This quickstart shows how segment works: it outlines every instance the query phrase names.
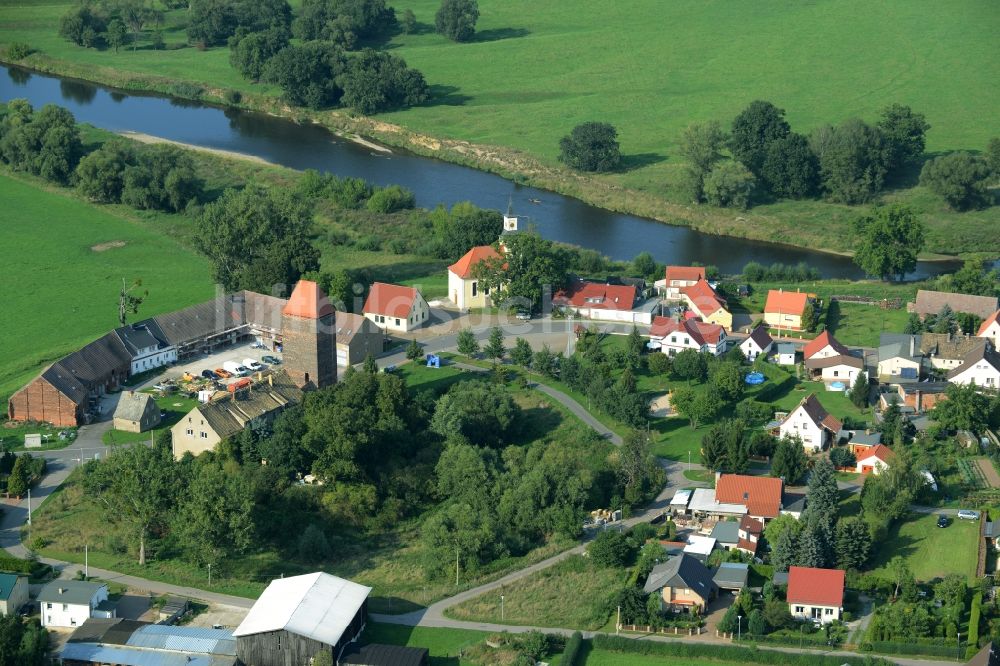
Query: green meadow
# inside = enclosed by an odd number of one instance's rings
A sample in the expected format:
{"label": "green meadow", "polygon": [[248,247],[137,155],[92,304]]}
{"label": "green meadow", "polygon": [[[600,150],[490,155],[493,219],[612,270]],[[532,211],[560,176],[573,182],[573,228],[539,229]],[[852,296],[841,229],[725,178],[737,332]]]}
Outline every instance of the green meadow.
{"label": "green meadow", "polygon": [[174,310],[210,298],[213,292],[209,263],[176,241],[140,223],[116,207],[95,207],[73,197],[70,191],[53,188],[0,172],[0,199],[3,203],[3,241],[0,245],[0,284],[4,285],[3,323],[0,329],[0,398],[4,400],[47,364],[118,326],[117,302],[122,280],[141,278],[148,296],[141,308],[139,318]]}
{"label": "green meadow", "polygon": [[[454,44],[432,30],[438,0],[392,0],[398,12],[412,8],[419,23],[414,34],[394,36],[387,46],[425,74],[434,96],[426,105],[377,117],[418,133],[490,147],[490,159],[479,158],[460,146],[435,147],[433,139],[408,144],[422,151],[498,171],[608,207],[690,225],[706,231],[842,251],[851,250],[850,223],[862,208],[811,201],[778,201],[743,212],[688,205],[675,190],[680,170],[676,139],[690,122],[717,119],[725,126],[750,101],[763,97],[784,108],[794,129],[801,132],[856,116],[874,122],[880,109],[896,101],[924,113],[931,125],[927,149],[931,154],[957,150],[982,150],[991,136],[999,136],[1000,58],[994,44],[1000,18],[991,0],[962,0],[943,9],[931,0],[848,0],[793,3],[766,0],[750,4],[715,0],[693,3],[640,0],[623,4],[594,0],[540,3],[523,0],[481,0],[477,39],[468,44]],[[0,3],[0,44],[20,39],[37,51],[25,61],[29,66],[137,89],[171,90],[176,82],[194,82],[217,100],[225,89],[241,90],[247,105],[281,112],[274,85],[244,82],[229,65],[227,47],[199,50],[185,44],[185,11],[168,11],[164,25],[165,51],[151,50],[148,31],[136,48],[118,52],[79,48],[57,36],[58,20],[71,3],[55,0],[7,0]],[[883,197],[912,205],[928,226],[928,253],[1000,253],[1000,238],[981,231],[1000,222],[998,208],[955,214],[930,192],[913,185],[914,177]],[[576,124],[588,120],[610,121],[617,127],[626,164],[621,173],[581,178],[557,168],[558,140]],[[343,114],[283,110],[341,127],[350,126],[392,141],[394,133]]]}

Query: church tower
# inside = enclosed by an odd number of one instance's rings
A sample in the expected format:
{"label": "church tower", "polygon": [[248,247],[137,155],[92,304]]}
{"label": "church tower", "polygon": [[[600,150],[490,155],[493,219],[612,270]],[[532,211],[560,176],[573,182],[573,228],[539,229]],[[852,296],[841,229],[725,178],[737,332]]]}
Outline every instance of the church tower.
{"label": "church tower", "polygon": [[312,390],[334,385],[337,380],[335,310],[322,289],[315,282],[300,279],[282,311],[282,329],[284,368],[291,379],[303,390]]}
{"label": "church tower", "polygon": [[512,198],[509,197],[507,211],[503,218],[503,235],[506,235],[518,232],[521,220],[518,216],[513,215],[512,206]]}

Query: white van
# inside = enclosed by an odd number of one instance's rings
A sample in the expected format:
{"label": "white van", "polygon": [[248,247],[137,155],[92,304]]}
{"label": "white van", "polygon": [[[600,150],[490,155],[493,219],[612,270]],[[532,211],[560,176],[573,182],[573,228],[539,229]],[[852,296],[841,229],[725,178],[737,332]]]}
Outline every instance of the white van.
{"label": "white van", "polygon": [[979,514],[977,511],[969,510],[960,510],[956,513],[959,519],[970,520],[979,520]]}
{"label": "white van", "polygon": [[223,369],[235,376],[242,377],[247,375],[249,371],[242,365],[234,361],[226,361],[223,365]]}
{"label": "white van", "polygon": [[264,369],[264,366],[259,362],[250,358],[245,358],[242,362],[243,366],[244,366],[252,371],[260,371]]}

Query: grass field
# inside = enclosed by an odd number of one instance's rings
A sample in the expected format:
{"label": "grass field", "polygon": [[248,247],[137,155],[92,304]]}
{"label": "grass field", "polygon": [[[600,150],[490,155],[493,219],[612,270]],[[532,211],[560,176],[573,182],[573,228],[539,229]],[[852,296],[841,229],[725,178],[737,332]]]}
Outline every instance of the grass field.
{"label": "grass field", "polygon": [[614,598],[623,586],[628,572],[621,568],[607,568],[595,566],[581,555],[573,555],[559,563],[498,589],[451,607],[446,614],[454,619],[485,622],[501,623],[501,606],[500,595],[504,595],[502,623],[514,625],[557,627],[586,630],[598,630],[607,623]]}
{"label": "grass field", "polygon": [[878,572],[885,573],[888,562],[895,555],[903,556],[917,580],[927,581],[953,573],[962,574],[971,580],[975,577],[978,552],[979,522],[960,520],[952,516],[950,525],[945,528],[937,528],[937,514],[914,515],[891,526],[887,539],[878,545],[872,567]]}
{"label": "grass field", "polygon": [[[794,130],[802,132],[857,115],[873,121],[882,107],[898,101],[926,114],[931,126],[927,151],[981,150],[1000,130],[994,111],[1000,104],[1000,61],[992,43],[1000,21],[990,0],[967,0],[943,14],[932,0],[847,1],[792,4],[771,0],[749,6],[716,0],[692,5],[641,0],[623,5],[596,0],[538,5],[527,0],[482,0],[478,39],[466,44],[452,44],[431,29],[438,0],[396,0],[396,10],[413,9],[420,24],[413,34],[395,36],[388,46],[427,76],[434,97],[421,107],[379,116],[421,134],[490,146],[491,159],[479,159],[459,145],[437,146],[430,138],[411,142],[416,149],[526,177],[531,181],[609,207],[691,224],[703,230],[838,250],[851,249],[849,225],[860,209],[814,201],[770,203],[744,213],[687,205],[674,190],[680,169],[676,139],[690,122],[717,119],[725,126],[751,99],[769,99],[785,109]],[[32,66],[138,89],[169,91],[175,81],[193,81],[218,98],[223,88],[241,90],[252,105],[277,111],[275,86],[242,81],[228,63],[228,48],[200,50],[185,45],[184,11],[169,12],[163,29],[167,50],[150,50],[148,31],[136,48],[113,52],[78,48],[57,36],[57,23],[70,3],[9,0],[0,7],[0,44],[16,39],[28,42],[36,51],[26,62]],[[928,224],[929,252],[1000,252],[1000,240],[979,230],[998,221],[998,208],[956,215],[925,189],[905,184],[885,197],[911,204]],[[610,121],[618,127],[626,167],[619,173],[583,180],[555,169],[559,138],[581,121]],[[342,115],[320,114],[331,125],[355,122]],[[368,124],[369,130],[392,141],[394,132]]]}
{"label": "grass field", "polygon": [[0,244],[0,284],[6,285],[4,310],[12,315],[2,325],[4,341],[0,348],[0,399],[4,399],[44,366],[117,326],[117,302],[121,281],[141,278],[149,294],[140,311],[143,317],[173,310],[210,298],[213,292],[208,261],[114,207],[94,207],[72,197],[65,190],[51,189],[28,180],[15,179],[0,171],[0,199],[4,204],[4,242]]}

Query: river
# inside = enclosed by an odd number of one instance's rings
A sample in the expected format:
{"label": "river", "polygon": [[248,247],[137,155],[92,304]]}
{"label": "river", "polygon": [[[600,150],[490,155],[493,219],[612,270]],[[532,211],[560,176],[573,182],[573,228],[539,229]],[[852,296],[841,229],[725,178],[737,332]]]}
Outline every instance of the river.
{"label": "river", "polygon": [[[394,149],[390,155],[335,136],[323,128],[266,115],[157,96],[126,93],[82,81],[63,79],[6,66],[0,76],[0,101],[24,97],[36,108],[51,102],[68,108],[78,120],[115,132],[132,131],[194,145],[237,152],[296,169],[311,168],[364,179],[381,185],[398,184],[413,190],[419,206],[449,205],[466,200],[484,208],[505,209],[510,197],[517,214],[526,216],[544,237],[592,249],[618,260],[630,259],[644,250],[650,252],[658,261],[670,264],[711,263],[725,273],[737,273],[748,262],[795,264],[803,260],[826,277],[863,278],[849,258],[796,247],[707,234],[692,229],[598,208],[573,198],[517,184],[496,175]],[[921,262],[912,277],[925,277],[956,269],[955,262]]]}

